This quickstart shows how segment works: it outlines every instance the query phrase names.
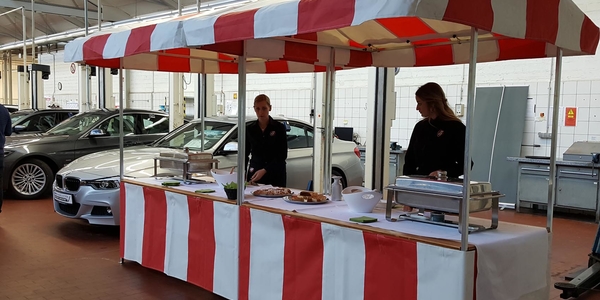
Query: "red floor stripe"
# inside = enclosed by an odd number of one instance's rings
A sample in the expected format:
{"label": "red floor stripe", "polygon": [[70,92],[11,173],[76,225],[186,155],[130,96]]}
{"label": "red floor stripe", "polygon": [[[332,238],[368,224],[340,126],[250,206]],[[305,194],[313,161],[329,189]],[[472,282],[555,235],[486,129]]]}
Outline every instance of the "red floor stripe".
{"label": "red floor stripe", "polygon": [[120,258],[124,258],[125,244],[125,228],[126,224],[125,220],[126,210],[126,200],[125,202],[126,196],[125,183],[121,182],[120,185],[120,220],[119,218],[120,226]]}
{"label": "red floor stripe", "polygon": [[144,227],[142,251],[142,265],[159,271],[164,272],[165,247],[166,239],[166,231],[167,209],[165,191],[155,188],[143,187],[143,191],[145,203],[144,208]]}
{"label": "red floor stripe", "polygon": [[283,294],[282,299],[321,299],[322,295],[322,281],[323,259],[324,248],[321,227],[321,223],[317,222],[304,220],[288,216],[283,216],[283,224],[285,232],[284,261]]}
{"label": "red floor stripe", "polygon": [[248,298],[249,285],[250,257],[251,228],[251,222],[250,209],[244,206],[241,206],[239,212],[240,212],[239,219],[239,268],[238,291],[239,300],[247,300]]}
{"label": "red floor stripe", "polygon": [[214,220],[214,210],[213,201],[205,200],[195,197],[188,197],[188,207],[190,220],[188,242],[188,270],[187,281],[210,291],[213,291],[215,249]]}
{"label": "red floor stripe", "polygon": [[[392,299],[417,300],[417,251],[416,242],[382,235],[368,232],[364,232],[365,252],[365,275],[364,298],[366,300]],[[396,258],[390,261],[390,257]]]}

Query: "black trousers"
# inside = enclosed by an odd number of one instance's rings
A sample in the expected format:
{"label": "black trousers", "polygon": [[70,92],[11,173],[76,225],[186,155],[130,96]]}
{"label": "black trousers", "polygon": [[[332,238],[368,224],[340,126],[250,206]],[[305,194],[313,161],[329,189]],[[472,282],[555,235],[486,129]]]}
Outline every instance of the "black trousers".
{"label": "black trousers", "polygon": [[[269,184],[276,187],[286,187],[287,178],[287,174],[285,168],[284,170],[280,170],[268,172],[256,183]],[[261,169],[251,168],[250,169],[247,174],[247,180],[249,181],[256,171]]]}
{"label": "black trousers", "polygon": [[4,188],[3,181],[3,176],[4,162],[4,158],[3,151],[0,156],[0,212],[2,211],[3,193],[3,186]]}

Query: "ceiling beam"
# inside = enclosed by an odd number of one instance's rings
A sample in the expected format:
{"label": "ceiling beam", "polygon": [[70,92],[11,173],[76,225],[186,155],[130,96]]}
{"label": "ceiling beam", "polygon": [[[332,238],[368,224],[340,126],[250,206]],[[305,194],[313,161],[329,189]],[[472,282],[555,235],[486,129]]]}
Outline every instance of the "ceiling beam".
{"label": "ceiling beam", "polygon": [[[66,16],[72,16],[85,18],[84,10],[72,7],[49,4],[34,3],[34,8],[36,12]],[[132,18],[126,13],[113,7],[104,6],[103,11],[103,20],[111,22]],[[0,7],[15,8],[24,7],[26,10],[31,11],[31,3],[26,1],[6,0],[0,0]],[[98,15],[97,10],[88,9],[88,18],[96,20]]]}

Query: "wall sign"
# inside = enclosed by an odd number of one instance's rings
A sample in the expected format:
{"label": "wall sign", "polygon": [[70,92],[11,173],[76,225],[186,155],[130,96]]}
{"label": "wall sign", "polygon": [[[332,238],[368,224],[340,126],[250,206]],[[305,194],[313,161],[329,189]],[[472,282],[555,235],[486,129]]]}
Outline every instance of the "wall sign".
{"label": "wall sign", "polygon": [[71,63],[70,68],[71,75],[72,74],[74,74],[76,70],[76,66],[75,63]]}
{"label": "wall sign", "polygon": [[576,126],[577,116],[577,108],[575,107],[566,107],[565,110],[565,126]]}
{"label": "wall sign", "polygon": [[57,85],[58,90],[62,90],[62,86],[63,87],[61,82],[58,82]]}

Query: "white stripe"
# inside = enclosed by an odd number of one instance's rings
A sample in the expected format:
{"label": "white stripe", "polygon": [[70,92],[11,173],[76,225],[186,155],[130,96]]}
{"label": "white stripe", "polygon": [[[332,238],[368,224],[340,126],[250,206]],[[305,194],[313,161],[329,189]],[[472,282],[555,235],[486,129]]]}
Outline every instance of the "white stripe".
{"label": "white stripe", "polygon": [[133,184],[125,183],[125,199],[121,199],[121,201],[126,201],[125,206],[125,221],[124,252],[124,258],[130,260],[135,261],[141,264],[142,260],[142,251],[144,228],[144,222],[145,218],[144,211],[145,202],[144,198],[143,187]]}
{"label": "white stripe", "polygon": [[350,61],[350,57],[351,55],[349,50],[345,49],[336,49],[335,52],[335,65],[338,66],[346,66]]}
{"label": "white stripe", "polygon": [[293,35],[297,34],[298,15],[298,8],[299,0],[278,4],[274,4],[260,9],[255,13],[254,20],[254,37],[259,38]]}
{"label": "white stripe", "polygon": [[415,15],[425,19],[443,20],[442,19],[445,14],[446,10],[449,0],[420,0],[422,1],[414,0],[419,3],[417,3],[417,7]]}
{"label": "white stripe", "polygon": [[250,266],[248,300],[260,300],[281,299],[283,290],[284,251],[285,237],[282,215],[270,213],[254,209],[250,209],[251,221]]}
{"label": "white stripe", "polygon": [[186,46],[185,41],[185,37],[182,28],[182,21],[176,20],[157,24],[151,35],[150,46],[150,51],[153,52],[154,51],[181,48]]}
{"label": "white stripe", "polygon": [[[496,40],[486,40],[488,41],[478,43],[477,62],[485,62],[496,61],[499,55],[498,44]],[[470,59],[470,43],[466,43],[462,44],[456,44],[452,45],[453,57],[454,64],[469,63]]]}
{"label": "white stripe", "polygon": [[188,204],[186,195],[170,192],[165,192],[167,208],[166,235],[164,269],[164,273],[168,275],[182,280],[187,281],[188,251],[189,221],[190,223]]}
{"label": "white stripe", "polygon": [[217,16],[213,16],[203,17],[199,16],[199,17],[186,20],[183,21],[183,30],[186,41],[187,46],[196,46],[213,44],[215,43],[214,28],[215,21],[217,20]]}
{"label": "white stripe", "polygon": [[355,0],[355,11],[352,26],[358,25],[366,21],[382,18],[398,17],[414,15],[415,13],[415,8],[419,1],[411,0]]}
{"label": "white stripe", "polygon": [[278,60],[283,58],[285,50],[285,41],[269,39],[263,39],[259,40],[246,40],[246,53],[248,57],[259,57],[266,60]]}
{"label": "white stripe", "polygon": [[260,74],[265,74],[266,72],[266,65],[264,61],[257,61],[253,62],[248,62],[246,65],[246,69],[247,73]]}
{"label": "white stripe", "polygon": [[150,71],[158,71],[158,55],[154,54],[143,53],[138,55],[128,56],[123,58],[123,69],[145,70]]}
{"label": "white stripe", "polygon": [[213,288],[212,292],[222,296],[228,299],[238,299],[238,282],[239,228],[239,206],[213,201],[214,219],[215,249]]}
{"label": "white stripe", "polygon": [[413,67],[416,63],[416,59],[413,48],[408,48],[406,49],[402,49],[386,51],[372,53],[373,62],[373,66],[378,67]]}
{"label": "white stripe", "polygon": [[474,281],[469,279],[474,278],[475,251],[469,251],[465,252],[417,242],[417,300],[439,299],[454,300],[471,300],[473,295]]}
{"label": "white stripe", "polygon": [[111,34],[108,38],[105,46],[103,52],[103,59],[119,58],[124,56],[127,44],[127,42],[131,32],[129,29],[125,31],[119,32]]}
{"label": "white stripe", "polygon": [[310,64],[293,62],[289,61],[290,62],[287,62],[290,73],[299,73],[314,72],[315,69],[314,65]]}
{"label": "white stripe", "polygon": [[70,42],[65,45],[64,53],[64,57],[63,58],[64,62],[82,62],[83,60],[83,46],[85,42],[90,38],[86,37],[84,38],[78,38]]}
{"label": "white stripe", "polygon": [[322,299],[333,300],[343,300],[364,299],[364,284],[365,262],[366,258],[364,242],[363,232],[358,230],[322,223],[321,227],[324,246],[322,288]]}
{"label": "white stripe", "polygon": [[559,26],[555,44],[558,47],[565,48],[577,51],[582,49],[580,42],[582,25],[585,17],[583,12],[571,1],[560,1],[558,15],[558,24]]}
{"label": "white stripe", "polygon": [[519,0],[491,0],[492,9],[494,13],[493,18],[494,18],[494,22],[492,26],[492,32],[512,37],[521,38],[521,39],[525,38],[526,31],[527,1]]}

